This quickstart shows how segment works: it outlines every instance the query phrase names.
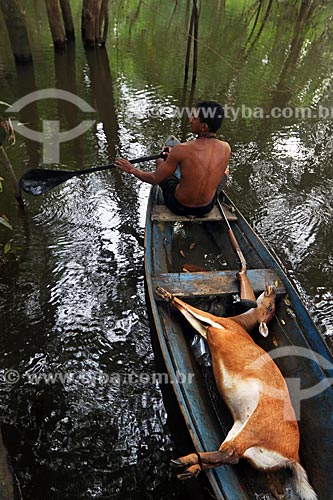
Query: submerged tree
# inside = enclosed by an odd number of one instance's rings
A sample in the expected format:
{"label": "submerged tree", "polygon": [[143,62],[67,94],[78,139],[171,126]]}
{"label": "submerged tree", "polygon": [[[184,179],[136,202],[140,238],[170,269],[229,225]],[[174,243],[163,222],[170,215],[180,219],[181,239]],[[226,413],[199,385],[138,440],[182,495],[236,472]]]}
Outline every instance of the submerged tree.
{"label": "submerged tree", "polygon": [[[21,2],[23,0],[0,0],[0,6],[7,28],[14,56],[17,62],[24,62],[32,60],[31,51],[27,32],[25,12]],[[105,46],[108,32],[109,20],[108,12],[109,6],[109,0],[82,0],[82,36],[85,47]],[[66,42],[75,38],[75,33],[70,0],[45,0],[45,4],[54,47],[57,51],[66,49]]]}
{"label": "submerged tree", "polygon": [[105,45],[107,36],[108,26],[108,8],[109,0],[83,0],[82,13],[82,36],[85,47],[94,47],[98,44]]}
{"label": "submerged tree", "polygon": [[69,0],[45,0],[48,18],[53,40],[54,48],[62,51],[66,46],[66,41],[75,39],[75,34],[71,8]]}
{"label": "submerged tree", "polygon": [[59,0],[45,0],[48,18],[53,40],[54,48],[62,50],[65,48],[66,42],[65,30]]}
{"label": "submerged tree", "polygon": [[70,5],[69,0],[60,0],[60,5],[62,13],[65,31],[67,40],[74,40],[75,38],[75,34],[73,21],[71,9]]}
{"label": "submerged tree", "polygon": [[192,78],[192,82],[195,82],[197,77],[198,57],[198,50],[199,16],[199,11],[198,7],[197,0],[193,0],[192,12],[190,21],[189,26],[188,35],[188,39],[186,55],[185,66],[185,82],[188,78],[190,60],[191,46],[193,41],[193,61]]}
{"label": "submerged tree", "polygon": [[26,19],[23,7],[22,8],[21,0],[0,0],[0,7],[4,17],[15,61],[19,63],[24,62],[28,62],[32,60],[32,56],[26,25]]}

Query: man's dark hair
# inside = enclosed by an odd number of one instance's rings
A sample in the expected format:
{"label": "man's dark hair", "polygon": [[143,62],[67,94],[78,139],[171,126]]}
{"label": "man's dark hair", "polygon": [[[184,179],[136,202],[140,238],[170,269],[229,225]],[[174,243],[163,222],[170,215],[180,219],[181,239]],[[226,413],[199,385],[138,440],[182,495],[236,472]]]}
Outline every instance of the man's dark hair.
{"label": "man's dark hair", "polygon": [[198,116],[201,123],[206,123],[208,126],[210,132],[215,133],[221,126],[223,121],[224,115],[224,111],[220,104],[214,101],[200,101],[197,105],[198,112]]}

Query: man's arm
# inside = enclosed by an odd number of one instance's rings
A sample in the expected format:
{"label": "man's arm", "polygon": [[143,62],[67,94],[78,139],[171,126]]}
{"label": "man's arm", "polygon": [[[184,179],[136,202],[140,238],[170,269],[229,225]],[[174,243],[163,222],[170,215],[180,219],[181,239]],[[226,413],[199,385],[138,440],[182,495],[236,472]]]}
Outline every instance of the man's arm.
{"label": "man's arm", "polygon": [[173,147],[166,160],[158,162],[156,170],[153,172],[147,172],[143,171],[138,168],[134,167],[130,162],[125,159],[120,159],[115,162],[115,165],[122,170],[128,173],[133,175],[143,181],[153,185],[159,184],[161,182],[171,175],[176,169],[180,161],[179,146],[177,145]]}

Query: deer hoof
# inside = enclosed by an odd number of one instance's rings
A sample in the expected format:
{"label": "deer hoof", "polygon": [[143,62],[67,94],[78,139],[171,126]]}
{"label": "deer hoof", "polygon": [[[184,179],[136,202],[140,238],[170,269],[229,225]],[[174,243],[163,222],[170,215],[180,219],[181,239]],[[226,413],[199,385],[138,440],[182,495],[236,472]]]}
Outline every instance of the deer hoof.
{"label": "deer hoof", "polygon": [[177,478],[181,480],[185,480],[197,477],[201,471],[201,468],[199,464],[195,464],[184,471],[184,472],[177,475]]}
{"label": "deer hoof", "polygon": [[188,472],[186,471],[182,473],[177,475],[177,478],[180,480],[186,480],[190,479],[194,477],[191,473],[192,472]]}
{"label": "deer hoof", "polygon": [[179,469],[180,468],[184,468],[186,466],[179,458],[177,459],[171,459],[170,464],[171,462],[172,467]]}
{"label": "deer hoof", "polygon": [[163,300],[167,302],[171,302],[173,299],[173,295],[169,292],[161,287],[157,286],[155,289],[155,291],[156,295],[160,297]]}

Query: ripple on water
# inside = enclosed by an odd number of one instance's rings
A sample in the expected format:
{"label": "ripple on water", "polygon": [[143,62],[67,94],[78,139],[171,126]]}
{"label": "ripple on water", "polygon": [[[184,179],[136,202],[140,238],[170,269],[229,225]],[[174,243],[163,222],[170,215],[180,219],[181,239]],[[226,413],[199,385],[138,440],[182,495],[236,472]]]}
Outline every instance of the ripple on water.
{"label": "ripple on water", "polygon": [[314,297],[313,301],[314,305],[314,309],[312,312],[314,318],[325,330],[325,336],[328,343],[333,350],[333,295],[332,290],[328,290],[322,287],[322,290],[318,289],[318,293]]}
{"label": "ripple on water", "polygon": [[297,197],[293,195],[287,196],[282,194],[273,198],[257,212],[254,224],[257,231],[273,246],[284,261],[288,261],[295,270],[300,265],[311,250],[312,245],[315,243],[320,228],[321,220],[316,204],[305,196],[301,196]]}
{"label": "ripple on water", "polygon": [[333,284],[331,271],[333,262],[331,243],[333,239],[333,217],[333,187],[330,181],[323,185],[312,185],[302,192],[291,192],[290,188],[282,190],[268,199],[255,214],[254,227],[267,243],[274,249],[296,281],[298,290],[317,324],[328,341],[332,344],[333,327],[332,318],[332,297],[331,293]]}

